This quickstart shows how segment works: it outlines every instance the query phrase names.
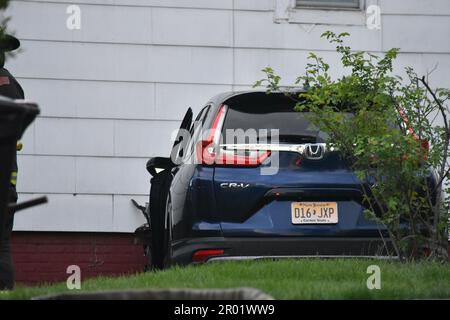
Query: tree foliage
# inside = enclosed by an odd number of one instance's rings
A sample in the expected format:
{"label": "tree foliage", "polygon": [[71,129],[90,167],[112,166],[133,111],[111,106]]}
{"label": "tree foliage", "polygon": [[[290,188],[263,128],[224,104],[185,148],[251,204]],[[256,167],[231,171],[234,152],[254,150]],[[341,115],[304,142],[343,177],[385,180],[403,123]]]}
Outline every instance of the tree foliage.
{"label": "tree foliage", "polygon": [[[444,184],[449,177],[449,109],[450,89],[431,89],[427,77],[419,77],[411,67],[406,68],[407,79],[393,74],[393,63],[399,51],[395,48],[380,56],[364,51],[353,51],[343,42],[348,33],[336,34],[328,30],[322,36],[335,45],[346,74],[337,79],[330,77],[330,65],[315,53],[310,53],[304,74],[297,78],[295,85],[304,87],[305,91],[293,97],[298,101],[296,108],[299,112],[308,111],[312,122],[329,136],[328,144],[337,149],[361,181],[361,187],[364,197],[365,214],[387,229],[394,254],[405,260],[423,257],[425,253],[431,257],[447,258],[447,235],[446,230],[449,214],[449,188],[445,189]],[[265,85],[268,91],[280,90],[280,77],[269,67],[263,70],[267,77],[255,85]]]}

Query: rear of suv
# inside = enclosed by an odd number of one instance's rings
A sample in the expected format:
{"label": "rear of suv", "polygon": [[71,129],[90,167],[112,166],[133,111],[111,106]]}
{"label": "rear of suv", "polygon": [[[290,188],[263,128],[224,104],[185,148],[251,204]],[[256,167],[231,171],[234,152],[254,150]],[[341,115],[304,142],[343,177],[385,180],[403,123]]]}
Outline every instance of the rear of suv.
{"label": "rear of suv", "polygon": [[318,256],[386,256],[386,231],[379,225],[365,217],[361,188],[362,184],[337,151],[326,147],[327,136],[311,124],[306,113],[294,111],[296,101],[282,93],[243,92],[221,94],[211,99],[192,122],[192,111],[188,111],[181,126],[170,158],[159,157],[150,159],[147,168],[152,174],[150,202],[151,246],[151,262],[154,268],[162,268],[175,264],[182,264],[221,260]]}

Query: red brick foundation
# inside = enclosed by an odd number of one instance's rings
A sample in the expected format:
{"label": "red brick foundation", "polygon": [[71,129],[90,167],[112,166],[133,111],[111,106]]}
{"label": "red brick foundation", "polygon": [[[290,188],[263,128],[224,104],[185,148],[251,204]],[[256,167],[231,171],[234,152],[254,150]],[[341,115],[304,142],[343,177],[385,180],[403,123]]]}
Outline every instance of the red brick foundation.
{"label": "red brick foundation", "polygon": [[108,276],[113,276],[134,273],[143,272],[146,259],[143,254],[142,245],[134,244],[134,234],[116,233],[96,233],[30,232],[14,232],[12,239],[12,250],[15,267],[17,283],[32,284],[66,281],[69,276],[66,272],[68,265],[78,265],[81,269],[81,275],[82,279],[103,275]]}
{"label": "red brick foundation", "polygon": [[69,265],[78,265],[81,269],[81,279],[103,275],[108,276],[135,273],[143,271],[146,260],[143,254],[142,245],[134,244],[133,234],[115,233],[84,233],[42,232],[14,232],[12,238],[12,251],[16,274],[16,282],[29,285],[47,282],[65,281],[69,275],[66,271]]}

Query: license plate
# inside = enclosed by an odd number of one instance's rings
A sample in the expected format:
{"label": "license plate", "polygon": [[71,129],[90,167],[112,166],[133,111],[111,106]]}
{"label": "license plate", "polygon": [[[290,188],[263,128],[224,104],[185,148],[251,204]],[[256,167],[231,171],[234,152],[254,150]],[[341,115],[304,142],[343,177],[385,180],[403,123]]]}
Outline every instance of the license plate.
{"label": "license plate", "polygon": [[334,224],[338,223],[338,210],[336,202],[292,202],[291,208],[292,224]]}

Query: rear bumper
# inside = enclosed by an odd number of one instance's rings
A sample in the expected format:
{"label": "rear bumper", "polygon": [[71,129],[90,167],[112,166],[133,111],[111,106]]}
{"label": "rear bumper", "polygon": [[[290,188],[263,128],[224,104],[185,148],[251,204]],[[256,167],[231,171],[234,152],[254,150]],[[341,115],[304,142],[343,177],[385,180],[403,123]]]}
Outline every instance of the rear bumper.
{"label": "rear bumper", "polygon": [[[172,244],[172,257],[174,263],[182,265],[192,263],[192,257],[195,252],[199,250],[216,249],[223,249],[225,254],[218,256],[212,256],[206,261],[225,260],[258,259],[265,258],[283,258],[320,257],[385,257],[389,255],[381,238],[324,238],[304,237],[300,238],[296,237],[282,238],[234,238],[210,237],[208,238],[198,238],[179,241]],[[386,245],[391,249],[389,240]]]}

